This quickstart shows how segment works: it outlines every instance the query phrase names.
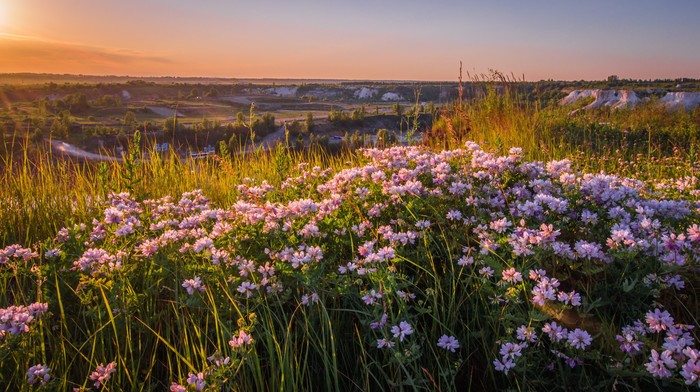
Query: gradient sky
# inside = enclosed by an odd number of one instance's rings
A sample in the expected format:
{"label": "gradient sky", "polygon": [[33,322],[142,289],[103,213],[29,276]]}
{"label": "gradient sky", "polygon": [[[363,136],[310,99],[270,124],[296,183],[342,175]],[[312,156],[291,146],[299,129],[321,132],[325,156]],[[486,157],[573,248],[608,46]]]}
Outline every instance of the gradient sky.
{"label": "gradient sky", "polygon": [[646,79],[687,77],[700,78],[700,0],[622,0],[598,1],[536,0],[448,1],[380,0],[227,0],[0,0],[0,72],[30,72],[146,76],[185,76],[426,80],[457,80],[459,61],[463,62],[464,72],[481,73],[494,69],[531,80],[552,79],[602,79],[614,73],[624,78]]}

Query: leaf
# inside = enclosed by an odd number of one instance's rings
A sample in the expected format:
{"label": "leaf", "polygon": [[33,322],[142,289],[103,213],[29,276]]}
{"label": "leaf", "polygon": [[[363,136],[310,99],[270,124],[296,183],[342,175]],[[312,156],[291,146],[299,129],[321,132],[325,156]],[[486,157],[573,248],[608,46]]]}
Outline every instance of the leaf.
{"label": "leaf", "polygon": [[638,283],[638,277],[633,278],[635,279],[626,278],[622,285],[622,288],[625,293],[629,293],[630,292],[635,288],[637,283]]}

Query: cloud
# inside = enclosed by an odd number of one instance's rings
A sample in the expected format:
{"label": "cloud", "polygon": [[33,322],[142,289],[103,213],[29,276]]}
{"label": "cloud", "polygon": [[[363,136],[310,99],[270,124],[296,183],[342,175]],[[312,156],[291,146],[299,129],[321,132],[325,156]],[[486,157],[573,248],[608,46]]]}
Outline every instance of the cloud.
{"label": "cloud", "polygon": [[129,74],[162,73],[163,68],[172,68],[174,62],[167,57],[148,54],[126,49],[106,48],[66,42],[54,41],[40,38],[0,33],[0,56],[3,60],[0,64],[0,72],[36,72],[59,73],[110,74]]}

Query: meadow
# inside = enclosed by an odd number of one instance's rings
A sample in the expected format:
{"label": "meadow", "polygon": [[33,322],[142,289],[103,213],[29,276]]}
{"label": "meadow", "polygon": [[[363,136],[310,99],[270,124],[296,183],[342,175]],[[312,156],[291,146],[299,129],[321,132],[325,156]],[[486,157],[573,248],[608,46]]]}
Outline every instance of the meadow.
{"label": "meadow", "polygon": [[605,109],[568,115],[573,108],[528,100],[506,84],[500,89],[485,87],[481,98],[444,105],[434,119],[419,145],[343,150],[333,155],[317,146],[299,150],[281,144],[271,149],[198,160],[145,154],[140,144],[131,143],[124,161],[89,164],[57,159],[47,152],[7,156],[0,185],[3,248],[0,252],[0,380],[6,390],[415,390],[688,390],[700,388],[700,361],[697,345],[699,320],[700,190],[698,179],[700,111],[669,111],[652,102],[633,109]]}

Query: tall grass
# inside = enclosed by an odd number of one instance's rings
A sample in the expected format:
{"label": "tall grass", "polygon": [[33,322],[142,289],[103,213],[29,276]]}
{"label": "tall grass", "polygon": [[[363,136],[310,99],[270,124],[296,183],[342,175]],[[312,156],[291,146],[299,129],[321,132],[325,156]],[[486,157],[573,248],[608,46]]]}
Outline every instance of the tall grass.
{"label": "tall grass", "polygon": [[428,144],[440,148],[455,148],[468,139],[505,154],[511,146],[523,148],[527,157],[535,160],[572,159],[578,168],[587,172],[603,171],[643,179],[649,179],[698,175],[700,167],[694,164],[700,160],[700,106],[690,111],[680,110],[672,111],[653,100],[634,107],[614,110],[607,107],[591,110],[578,110],[582,104],[563,107],[556,102],[542,102],[529,100],[519,79],[493,71],[490,75],[472,75],[469,96],[444,107],[428,134]]}
{"label": "tall grass", "polygon": [[279,185],[298,164],[304,163],[314,166],[338,168],[355,159],[354,154],[348,153],[331,155],[318,146],[305,150],[289,150],[281,146],[271,150],[258,149],[244,154],[226,155],[222,158],[216,156],[205,159],[182,159],[174,155],[162,155],[149,147],[144,151],[131,144],[132,156],[123,163],[115,159],[99,163],[82,161],[63,156],[54,156],[50,149],[37,149],[27,141],[22,146],[20,155],[8,154],[0,159],[0,218],[4,223],[0,233],[0,244],[29,243],[53,236],[60,228],[75,223],[89,223],[98,213],[109,192],[129,191],[140,199],[153,198],[179,194],[194,189],[202,189],[218,205],[228,205],[237,195],[237,186],[246,178],[265,180],[274,185]]}
{"label": "tall grass", "polygon": [[[8,390],[25,388],[25,370],[37,363],[50,364],[53,389],[90,388],[90,374],[98,364],[117,363],[107,389],[162,390],[202,373],[215,390],[429,390],[484,389],[545,390],[670,388],[681,384],[665,384],[639,370],[645,358],[631,358],[618,351],[614,334],[653,307],[665,305],[680,322],[698,326],[697,261],[688,250],[688,265],[666,265],[655,256],[633,249],[605,248],[615,263],[581,257],[572,262],[543,245],[530,257],[511,254],[509,236],[522,231],[538,234],[548,224],[561,231],[562,243],[573,245],[583,240],[604,243],[613,225],[620,223],[594,196],[573,190],[567,182],[568,168],[541,170],[536,182],[530,182],[534,165],[521,170],[517,152],[502,159],[464,150],[435,154],[435,150],[459,148],[469,139],[482,142],[487,150],[505,151],[521,145],[529,159],[570,159],[576,168],[593,173],[600,170],[663,182],[697,173],[697,113],[665,112],[649,105],[625,111],[569,114],[570,108],[546,107],[525,101],[508,78],[500,78],[501,87],[484,82],[482,97],[448,106],[425,140],[434,150],[395,149],[374,153],[373,159],[347,151],[332,156],[319,149],[295,152],[282,147],[202,160],[162,156],[133,144],[122,162],[85,163],[52,156],[50,152],[26,153],[5,158],[0,191],[3,246],[11,243],[36,244],[37,257],[0,264],[0,309],[13,304],[48,303],[49,317],[38,319],[28,336],[0,341],[1,379]],[[506,376],[493,369],[502,343],[514,340],[516,327],[538,326],[551,319],[595,336],[594,351],[579,351],[542,337],[518,362],[518,371]],[[508,285],[500,275],[510,267],[522,272],[543,267],[567,289],[581,293],[583,305],[536,306],[532,301],[533,280]],[[508,208],[546,188],[557,183],[556,196],[568,200],[571,214],[546,212],[531,216]],[[698,213],[680,201],[665,207],[671,216],[657,216],[661,230],[648,236],[690,235]],[[122,267],[80,271],[74,265],[92,247],[122,258]],[[168,221],[186,237],[161,245],[155,253],[144,257],[138,247],[161,233],[157,225]],[[316,245],[323,249],[323,261],[294,266],[274,252],[299,251]],[[385,245],[395,252],[369,273],[341,273]],[[116,234],[125,218],[110,224],[104,205],[115,206],[140,220],[133,235]],[[212,236],[215,246],[241,258],[227,263],[212,261],[213,248],[196,252],[191,242]],[[666,277],[681,273],[687,283],[684,292],[644,282],[649,276]],[[203,196],[189,193],[173,203],[187,212],[173,213],[168,201],[140,202],[189,192],[201,188]],[[460,348],[453,353],[435,345],[443,335],[458,337]],[[579,217],[585,207],[599,214],[599,224],[581,225]],[[404,342],[389,329],[405,322],[415,330]],[[388,190],[411,183],[436,191],[423,194]],[[453,198],[445,177],[472,185]],[[585,358],[584,366],[566,366],[554,353]],[[207,288],[189,294],[182,282],[199,277]],[[662,197],[698,198],[677,184]],[[313,200],[314,206],[308,216],[285,204]],[[645,198],[629,191],[634,205],[616,205],[630,215]],[[249,296],[240,290],[244,282],[271,288]],[[412,242],[386,238],[387,226],[397,234],[415,233]],[[378,339],[391,338],[397,349],[378,349]],[[501,218],[511,224],[505,233],[489,226]],[[278,268],[273,277],[262,274],[266,261]],[[231,225],[229,234],[217,235],[220,221]],[[456,209],[474,221],[447,218]],[[50,259],[45,253],[56,245],[63,253]],[[252,340],[232,344],[232,336],[252,336]],[[384,172],[388,182],[371,178],[375,172]],[[90,236],[102,227],[108,232],[104,238]],[[606,180],[611,190],[622,187],[616,180]],[[294,212],[288,220],[277,217],[288,209]],[[483,246],[484,238],[493,240],[498,247]],[[264,180],[275,189],[257,188]],[[306,235],[315,225],[321,235]],[[109,196],[127,190],[132,196]],[[488,266],[496,277],[480,272]]]}

